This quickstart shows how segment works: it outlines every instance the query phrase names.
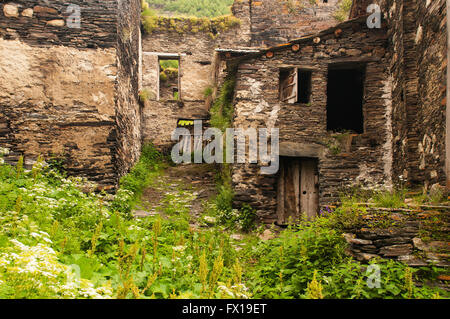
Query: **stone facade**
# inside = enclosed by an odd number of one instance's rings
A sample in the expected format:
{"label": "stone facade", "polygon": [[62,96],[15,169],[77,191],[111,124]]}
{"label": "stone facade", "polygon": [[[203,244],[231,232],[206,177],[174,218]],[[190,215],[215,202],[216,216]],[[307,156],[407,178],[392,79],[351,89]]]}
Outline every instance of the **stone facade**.
{"label": "stone facade", "polygon": [[[155,27],[143,36],[143,89],[150,93],[149,100],[145,102],[143,124],[144,140],[152,142],[161,149],[167,150],[175,143],[171,141],[171,134],[176,127],[178,119],[208,119],[210,106],[224,78],[226,65],[224,61],[235,55],[242,55],[247,50],[266,45],[279,44],[334,25],[336,21],[333,14],[337,6],[337,0],[331,0],[326,3],[321,0],[314,4],[304,0],[295,1],[273,0],[254,1],[248,0],[236,0],[232,8],[232,18],[239,19],[239,24],[224,27],[220,20],[207,27],[195,19],[181,18],[159,18]],[[159,70],[158,60],[168,54],[180,60],[179,101],[160,99]],[[213,94],[206,98],[204,92],[208,87],[213,89]],[[215,49],[222,49],[222,53],[218,54]]]}
{"label": "stone facade", "polygon": [[[392,138],[386,119],[392,110],[390,95],[392,80],[388,73],[388,62],[385,49],[387,42],[385,29],[368,29],[364,18],[346,22],[314,36],[291,42],[288,46],[269,49],[255,56],[239,61],[236,90],[234,127],[280,128],[280,155],[313,158],[318,159],[320,205],[327,205],[337,200],[339,189],[356,181],[369,185],[380,184],[387,185],[391,184],[392,148],[391,142]],[[340,135],[327,130],[327,79],[329,66],[339,64],[355,65],[364,64],[365,70],[363,109],[364,119],[364,134],[351,134],[340,139]],[[277,193],[277,175],[267,176],[258,174],[260,167],[255,164],[235,164],[233,168],[233,183],[236,195],[236,206],[247,202],[257,209],[259,215],[267,224],[276,221]],[[288,104],[279,101],[280,68],[297,67],[310,70],[312,79],[311,100],[310,104]],[[330,146],[339,140],[343,143],[339,154],[334,154]],[[300,46],[294,51],[294,45]]]}
{"label": "stone facade", "polygon": [[[40,46],[61,45],[82,48],[106,48],[115,47],[117,40],[117,34],[114,30],[117,26],[117,0],[100,0],[88,1],[76,0],[68,2],[60,0],[52,0],[49,6],[50,1],[38,0],[19,0],[17,1],[4,1],[0,6],[0,36],[4,39],[19,39],[27,44]],[[74,18],[77,12],[79,7],[82,20],[82,28],[68,28],[67,24],[75,23]],[[8,15],[8,11],[17,13]],[[77,7],[69,6],[76,5]]]}
{"label": "stone facade", "polygon": [[[438,183],[445,186],[445,168],[446,54],[447,46],[445,1],[409,1],[397,0],[377,1],[382,10],[382,29],[368,29],[366,8],[369,1],[354,1],[351,14],[351,20],[311,36],[292,41],[285,45],[273,47],[231,62],[238,65],[235,106],[234,126],[243,128],[276,127],[280,129],[280,156],[316,159],[318,163],[319,187],[319,206],[337,202],[340,188],[356,184],[371,187],[390,187],[401,179],[405,179],[411,184],[431,185]],[[353,64],[363,64],[365,70],[363,108],[364,128],[362,133],[340,135],[327,131],[327,72],[334,64]],[[256,208],[260,219],[267,223],[277,221],[278,192],[277,175],[269,176],[260,175],[258,164],[234,164],[233,169],[233,184],[236,193],[235,200],[236,207],[246,203]],[[280,70],[293,67],[311,72],[311,98],[307,105],[279,102]],[[340,152],[335,153],[337,139]]]}
{"label": "stone facade", "polygon": [[309,0],[260,0],[258,1],[250,1],[251,7],[250,15],[251,19],[252,46],[271,46],[290,41],[303,36],[312,34],[318,31],[334,26],[337,22],[333,15],[337,8],[339,0],[318,0],[313,3]]}
{"label": "stone facade", "polygon": [[394,76],[393,95],[393,106],[394,156],[396,160],[394,167],[394,177],[402,176],[412,183],[430,185],[438,183],[445,185],[445,122],[446,100],[446,71],[447,59],[446,4],[444,0],[434,1],[391,1],[385,3],[385,10],[389,27],[391,45],[391,72]]}
{"label": "stone facade", "polygon": [[[50,6],[43,1],[29,1],[8,2],[0,4],[0,110],[0,143],[12,151],[6,161],[13,163],[23,154],[26,163],[30,164],[41,154],[47,159],[62,158],[69,173],[86,177],[108,188],[117,184],[119,178],[134,162],[140,153],[140,112],[137,99],[139,29],[134,22],[140,16],[140,5],[138,1],[72,1],[81,8],[81,22],[80,29],[68,27],[67,4],[54,0]],[[118,37],[118,28],[123,32]],[[117,16],[119,5],[122,10]],[[51,22],[60,20],[65,23]]]}

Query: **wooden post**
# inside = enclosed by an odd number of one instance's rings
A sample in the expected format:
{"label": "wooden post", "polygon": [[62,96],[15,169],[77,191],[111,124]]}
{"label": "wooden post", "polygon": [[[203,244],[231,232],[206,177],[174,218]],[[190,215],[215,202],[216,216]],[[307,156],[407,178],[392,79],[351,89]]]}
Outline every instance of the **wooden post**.
{"label": "wooden post", "polygon": [[450,0],[446,0],[447,8],[447,83],[446,106],[446,174],[447,188],[450,189],[450,98],[449,100],[450,94],[450,66],[449,62],[450,50],[450,18],[449,14],[450,10]]}

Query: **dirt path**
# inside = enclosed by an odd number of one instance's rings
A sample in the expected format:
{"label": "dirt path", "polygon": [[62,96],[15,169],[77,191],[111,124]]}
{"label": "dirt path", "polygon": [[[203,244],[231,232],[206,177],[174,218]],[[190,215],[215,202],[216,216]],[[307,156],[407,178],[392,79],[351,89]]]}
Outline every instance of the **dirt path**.
{"label": "dirt path", "polygon": [[194,224],[196,219],[200,216],[203,210],[203,204],[216,194],[215,178],[217,166],[206,164],[184,164],[165,169],[161,176],[154,181],[148,188],[144,190],[141,200],[141,204],[137,206],[133,214],[137,217],[144,217],[153,216],[159,214],[164,217],[163,211],[164,199],[170,197],[171,195],[176,196],[181,192],[189,194],[187,197],[191,199],[187,204],[190,209],[192,220]]}

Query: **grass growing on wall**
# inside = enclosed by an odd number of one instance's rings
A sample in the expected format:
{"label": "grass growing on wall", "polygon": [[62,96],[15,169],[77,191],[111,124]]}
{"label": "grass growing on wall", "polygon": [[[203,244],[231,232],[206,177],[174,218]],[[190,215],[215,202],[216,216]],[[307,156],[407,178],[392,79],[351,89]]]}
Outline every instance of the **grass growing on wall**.
{"label": "grass growing on wall", "polygon": [[148,34],[160,30],[174,32],[181,34],[186,33],[198,33],[200,32],[208,34],[214,39],[219,33],[240,25],[241,21],[232,15],[224,15],[212,18],[204,17],[167,17],[159,15],[159,13],[153,9],[149,7],[148,3],[143,1],[142,4],[142,11],[141,15],[144,28]]}
{"label": "grass growing on wall", "polygon": [[211,18],[219,16],[226,15],[231,13],[230,9],[234,1],[235,0],[147,0],[147,3],[153,8],[161,13],[166,13],[176,15],[200,17],[206,17]]}
{"label": "grass growing on wall", "polygon": [[231,128],[234,112],[233,100],[234,96],[234,91],[236,83],[235,76],[234,72],[230,72],[221,88],[219,89],[219,93],[210,110],[211,119],[210,122],[211,126],[218,128],[223,132],[225,132],[226,128]]}

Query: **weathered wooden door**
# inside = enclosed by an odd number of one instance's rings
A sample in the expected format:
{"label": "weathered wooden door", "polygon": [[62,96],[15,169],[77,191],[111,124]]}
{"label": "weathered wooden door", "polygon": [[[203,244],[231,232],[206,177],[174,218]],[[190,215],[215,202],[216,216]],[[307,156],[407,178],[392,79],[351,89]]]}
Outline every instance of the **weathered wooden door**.
{"label": "weathered wooden door", "polygon": [[290,220],[295,221],[299,219],[302,215],[308,219],[312,219],[317,215],[319,203],[319,186],[317,160],[312,159],[294,158],[281,158],[280,174],[278,182],[278,207],[277,211],[278,219],[278,224],[282,225],[287,224]]}

